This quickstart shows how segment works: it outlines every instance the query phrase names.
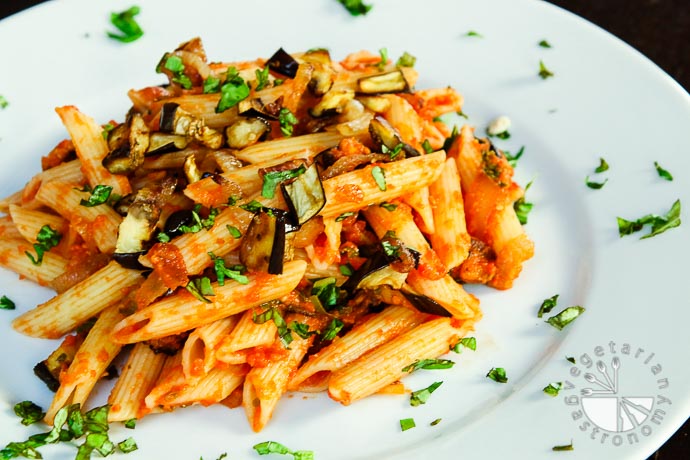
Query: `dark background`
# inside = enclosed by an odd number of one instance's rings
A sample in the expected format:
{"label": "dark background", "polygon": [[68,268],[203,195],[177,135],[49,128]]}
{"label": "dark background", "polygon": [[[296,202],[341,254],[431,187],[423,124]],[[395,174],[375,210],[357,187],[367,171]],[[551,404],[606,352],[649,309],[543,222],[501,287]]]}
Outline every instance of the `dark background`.
{"label": "dark background", "polygon": [[[686,90],[690,92],[690,0],[550,0],[550,2],[587,19],[620,38],[647,56],[683,86]],[[690,458],[690,419],[673,437],[648,460],[673,460]],[[42,3],[42,0],[0,0],[0,19],[30,6]],[[374,5],[377,0],[370,0]]]}

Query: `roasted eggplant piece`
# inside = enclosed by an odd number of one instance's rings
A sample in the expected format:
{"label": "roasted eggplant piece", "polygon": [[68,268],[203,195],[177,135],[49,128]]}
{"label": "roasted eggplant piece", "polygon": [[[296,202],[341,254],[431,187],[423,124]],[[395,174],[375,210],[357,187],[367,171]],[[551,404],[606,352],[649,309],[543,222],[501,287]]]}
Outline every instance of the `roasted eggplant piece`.
{"label": "roasted eggplant piece", "polygon": [[429,297],[414,292],[408,285],[404,285],[400,291],[403,295],[415,308],[424,313],[445,317],[452,317],[452,314],[437,302]]}
{"label": "roasted eggplant piece", "polygon": [[286,247],[287,217],[285,211],[269,208],[261,208],[255,213],[243,238],[240,248],[240,262],[250,270],[264,271],[270,274],[282,274]]}
{"label": "roasted eggplant piece", "polygon": [[194,225],[195,221],[193,210],[179,210],[172,213],[165,222],[164,229],[165,234],[172,238],[183,234],[182,227],[186,226],[188,227]]}
{"label": "roasted eggplant piece", "polygon": [[299,65],[297,61],[281,47],[268,59],[268,66],[270,70],[290,78],[295,78]]}
{"label": "roasted eggplant piece", "polygon": [[196,163],[195,155],[191,154],[186,157],[183,165],[183,169],[188,182],[190,184],[194,183],[202,179],[202,174],[198,167]]}
{"label": "roasted eggplant piece", "polygon": [[308,84],[309,91],[316,97],[320,97],[326,94],[332,87],[335,77],[335,73],[332,67],[332,62],[328,50],[324,49],[316,49],[307,52],[302,56],[302,60],[309,63],[313,66],[313,70],[311,79]]}
{"label": "roasted eggplant piece", "polygon": [[343,90],[338,90],[330,91],[324,95],[320,101],[313,107],[309,109],[309,114],[313,117],[318,118],[328,116],[333,116],[342,113],[348,102],[354,99],[354,91],[349,89],[345,89]]}
{"label": "roasted eggplant piece", "polygon": [[51,391],[56,392],[60,385],[59,378],[60,374],[68,368],[72,362],[78,350],[85,338],[86,333],[78,333],[66,337],[58,347],[44,360],[38,363],[34,367],[34,374],[42,381],[46,384]]}
{"label": "roasted eggplant piece", "polygon": [[384,97],[380,96],[361,96],[357,98],[365,107],[373,112],[378,113],[383,113],[390,109],[391,104],[390,100]]}
{"label": "roasted eggplant piece", "polygon": [[341,287],[345,291],[352,295],[357,289],[372,289],[381,285],[389,285],[396,289],[400,289],[404,283],[407,277],[407,273],[398,272],[391,267],[388,256],[382,251],[377,251],[373,256],[368,259],[359,269],[355,271]]}
{"label": "roasted eggplant piece", "polygon": [[278,120],[280,111],[282,107],[282,95],[274,101],[266,104],[259,98],[253,98],[251,99],[247,98],[239,102],[238,106],[238,114],[245,117],[252,118],[260,118],[272,120]]}
{"label": "roasted eggplant piece", "polygon": [[147,188],[143,188],[137,192],[133,202],[129,207],[127,214],[120,224],[114,257],[115,260],[126,268],[144,269],[134,261],[134,257],[144,253],[144,243],[150,239],[160,216],[162,206],[173,192],[176,185],[176,179],[166,179],[161,184]]}
{"label": "roasted eggplant piece", "polygon": [[167,153],[175,151],[181,150],[187,147],[189,143],[189,139],[185,136],[170,134],[159,132],[150,133],[149,140],[149,146],[146,155],[154,155]]}
{"label": "roasted eggplant piece", "polygon": [[[420,153],[412,146],[404,142],[398,133],[388,122],[385,118],[377,115],[372,120],[369,125],[369,132],[372,140],[379,150],[385,153],[390,152],[395,152],[398,148],[398,153],[395,158],[391,155],[391,159],[400,159],[408,157],[420,156]],[[399,153],[404,153],[403,156]]]}
{"label": "roasted eggplant piece", "polygon": [[366,94],[378,94],[404,92],[409,90],[409,85],[404,76],[403,72],[399,70],[365,77],[358,79],[358,92]]}
{"label": "roasted eggplant piece", "polygon": [[144,157],[149,147],[149,129],[140,113],[130,113],[126,123],[119,125],[110,132],[108,139],[109,153],[102,161],[103,166],[110,172],[114,174],[127,174],[132,172],[144,163]]}
{"label": "roasted eggplant piece", "polygon": [[280,184],[283,196],[287,204],[289,210],[292,223],[298,227],[308,221],[319,213],[326,203],[326,198],[322,183],[320,179],[316,163],[314,163],[305,170],[305,172],[294,179]]}
{"label": "roasted eggplant piece", "polygon": [[242,118],[226,128],[226,135],[228,147],[236,149],[242,149],[261,140],[270,132],[271,128],[270,124],[265,120],[261,118]]}
{"label": "roasted eggplant piece", "polygon": [[217,149],[221,147],[223,143],[223,134],[205,125],[204,120],[196,117],[179,107],[179,104],[169,102],[164,104],[161,111],[159,128],[161,132],[179,135],[186,136],[197,141],[206,146],[213,149]]}

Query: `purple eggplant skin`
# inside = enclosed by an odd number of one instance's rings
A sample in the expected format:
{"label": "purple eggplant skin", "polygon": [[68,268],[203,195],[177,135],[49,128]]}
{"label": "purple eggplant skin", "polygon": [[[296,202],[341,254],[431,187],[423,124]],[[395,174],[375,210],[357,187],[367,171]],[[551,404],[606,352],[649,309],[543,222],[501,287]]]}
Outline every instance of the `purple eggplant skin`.
{"label": "purple eggplant skin", "polygon": [[288,223],[287,213],[283,210],[268,208],[261,208],[255,213],[245,234],[240,249],[240,261],[250,270],[266,271],[270,274],[282,274],[286,247],[286,234],[297,229]]}
{"label": "purple eggplant skin", "polygon": [[405,291],[404,289],[400,291],[407,300],[418,310],[422,312],[443,317],[452,317],[452,314],[436,301],[426,296]]}
{"label": "purple eggplant skin", "polygon": [[161,132],[167,133],[171,133],[174,131],[175,121],[175,111],[179,108],[179,104],[170,102],[163,104],[160,116],[160,123],[159,128]]}
{"label": "purple eggplant skin", "polygon": [[116,262],[124,268],[135,270],[149,270],[149,268],[143,265],[139,261],[139,257],[147,252],[145,251],[139,251],[141,252],[127,253],[114,253],[113,258]]}
{"label": "purple eggplant skin", "polygon": [[297,61],[281,47],[268,59],[268,66],[270,70],[290,78],[295,78],[299,65]]}

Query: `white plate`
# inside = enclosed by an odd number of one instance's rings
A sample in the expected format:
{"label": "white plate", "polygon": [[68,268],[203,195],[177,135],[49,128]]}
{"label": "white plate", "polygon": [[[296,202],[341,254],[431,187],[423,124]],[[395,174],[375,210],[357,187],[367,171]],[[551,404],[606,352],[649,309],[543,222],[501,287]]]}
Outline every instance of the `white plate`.
{"label": "white plate", "polygon": [[[551,458],[553,445],[575,443],[569,458],[645,458],[673,433],[690,414],[690,388],[687,283],[690,252],[687,224],[651,239],[618,238],[616,216],[634,219],[649,213],[665,214],[675,199],[690,203],[688,143],[682,141],[690,124],[689,95],[640,54],[594,26],[549,4],[533,1],[375,1],[369,16],[353,18],[334,1],[264,0],[260,2],[197,1],[185,4],[156,0],[98,2],[75,0],[44,4],[0,22],[0,41],[3,45],[0,92],[11,104],[0,112],[0,196],[18,190],[40,168],[39,158],[66,135],[52,108],[72,103],[101,122],[122,119],[128,107],[127,90],[164,82],[153,70],[163,52],[196,35],[203,37],[210,60],[236,60],[271,55],[280,45],[292,52],[325,45],[339,59],[352,50],[387,48],[394,59],[405,50],[417,56],[418,88],[452,85],[466,97],[465,112],[481,134],[490,119],[504,113],[513,120],[512,138],[497,145],[514,152],[523,144],[527,149],[515,172],[520,183],[536,179],[527,196],[535,205],[526,229],[536,244],[536,253],[510,292],[472,289],[480,298],[485,315],[477,330],[478,351],[452,357],[459,363],[450,371],[419,371],[405,382],[414,390],[438,380],[445,381],[424,406],[413,408],[404,397],[377,396],[345,408],[323,397],[295,395],[282,401],[270,425],[260,434],[251,433],[241,410],[196,407],[143,419],[133,432],[113,426],[113,439],[134,435],[141,449],[127,458],[213,459],[226,450],[231,458],[256,458],[250,446],[265,440],[279,441],[294,449],[312,449],[319,460],[401,458]],[[0,274],[2,293],[17,301],[18,310],[0,312],[0,369],[0,444],[22,440],[38,429],[21,427],[10,409],[15,402],[29,398],[46,408],[52,396],[32,374],[32,366],[49,353],[55,343],[20,336],[9,327],[11,319],[51,295],[5,271]],[[584,372],[582,354],[596,355],[611,369],[611,340],[621,361],[619,393],[606,402],[575,398],[588,384],[564,358],[573,355]],[[122,45],[105,37],[110,12],[127,9],[133,2],[141,6],[139,21],[146,33],[138,42]],[[535,316],[542,299],[560,293],[558,310],[577,303],[588,308],[582,317],[561,333]],[[615,417],[623,397],[638,397],[639,406],[651,408],[655,418],[621,412],[624,421],[639,420],[642,425],[619,434],[593,430],[593,423],[616,432]],[[605,188],[589,190],[583,180],[598,164],[603,156],[611,166]],[[548,382],[568,380],[574,387],[551,399],[540,391]],[[490,367],[506,367],[510,382],[500,385],[484,377]],[[44,448],[47,458],[72,458],[72,447]],[[654,160],[673,173],[676,181],[664,182],[654,171]],[[546,81],[537,76],[540,59],[556,74]],[[418,427],[402,433],[397,421],[412,416]],[[536,44],[546,38],[554,47],[546,50]],[[622,354],[624,342],[634,347],[630,355]],[[662,366],[658,376],[651,371],[656,363]],[[465,36],[472,29],[483,37]],[[590,419],[577,417],[585,409]]]}

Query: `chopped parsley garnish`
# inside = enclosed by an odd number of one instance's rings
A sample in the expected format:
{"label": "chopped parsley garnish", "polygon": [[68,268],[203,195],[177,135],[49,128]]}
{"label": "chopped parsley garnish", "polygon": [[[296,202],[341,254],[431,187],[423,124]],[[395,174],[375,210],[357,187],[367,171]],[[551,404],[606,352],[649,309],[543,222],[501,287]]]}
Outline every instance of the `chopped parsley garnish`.
{"label": "chopped parsley garnish", "polygon": [[571,363],[574,364],[576,364],[576,359],[573,357],[566,357],[566,360]]}
{"label": "chopped parsley garnish", "polygon": [[414,66],[416,62],[416,57],[412,55],[405,51],[402,56],[401,55],[395,64],[399,67],[414,67]]}
{"label": "chopped parsley garnish", "polygon": [[8,101],[4,96],[0,95],[0,109],[4,109],[8,107],[9,106],[9,102]]}
{"label": "chopped parsley garnish", "polygon": [[466,114],[461,110],[460,110],[456,112],[457,115],[467,120],[469,119],[469,116]]}
{"label": "chopped parsley garnish", "polygon": [[295,460],[314,460],[314,455],[313,451],[307,451],[303,450],[299,451],[294,451],[277,442],[271,441],[267,441],[254,445],[253,448],[259,455],[277,454],[288,455],[292,455]]}
{"label": "chopped parsley garnish", "polygon": [[237,239],[237,238],[241,238],[242,234],[240,230],[236,227],[232,226],[228,224],[226,227],[231,236],[232,236]]}
{"label": "chopped parsley garnish", "polygon": [[14,413],[19,417],[21,417],[21,423],[26,426],[30,425],[39,421],[43,419],[47,415],[43,411],[41,407],[30,401],[23,401],[14,405]]}
{"label": "chopped parsley garnish", "polygon": [[551,383],[542,389],[544,393],[553,397],[557,396],[562,388],[562,382],[553,382]]}
{"label": "chopped parsley garnish", "polygon": [[239,207],[244,210],[252,213],[256,213],[257,212],[263,208],[262,204],[256,200],[252,200],[251,202],[241,205]]}
{"label": "chopped parsley garnish", "polygon": [[647,215],[634,221],[629,221],[623,218],[617,217],[619,236],[622,237],[636,232],[642,230],[645,225],[651,225],[651,231],[639,239],[643,239],[652,237],[662,233],[672,228],[677,227],[681,224],[680,213],[681,215],[681,205],[680,200],[676,200],[669,211],[665,216],[660,216],[652,214]]}
{"label": "chopped parsley garnish", "polygon": [[109,136],[109,134],[115,127],[116,126],[111,123],[106,123],[108,124],[103,125],[101,134],[104,139],[107,140]]}
{"label": "chopped parsley garnish", "polygon": [[660,177],[668,181],[673,181],[673,177],[671,173],[660,166],[658,162],[656,161],[655,160],[654,165],[656,170],[659,176]]}
{"label": "chopped parsley garnish", "polygon": [[572,322],[584,312],[585,308],[578,306],[572,306],[565,309],[556,315],[548,319],[546,322],[558,329],[561,330],[566,326]]}
{"label": "chopped parsley garnish", "polygon": [[445,139],[443,146],[443,150],[448,151],[451,147],[456,138],[459,136],[459,133],[457,125],[454,125],[451,134],[448,138]]}
{"label": "chopped parsley garnish", "polygon": [[319,331],[310,330],[309,325],[304,323],[300,323],[296,321],[292,321],[289,326],[290,329],[303,339],[306,339],[313,335]]}
{"label": "chopped parsley garnish", "polygon": [[212,288],[210,279],[207,277],[201,277],[189,281],[185,287],[194,297],[203,302],[208,303],[212,303],[206,296],[214,296],[215,294]]}
{"label": "chopped parsley garnish", "polygon": [[524,191],[523,196],[516,200],[513,206],[519,221],[523,225],[527,224],[528,220],[528,215],[531,211],[533,207],[533,203],[527,202],[525,200],[525,195],[527,191],[530,187],[534,181],[530,181],[525,187]]}
{"label": "chopped parsley garnish", "polygon": [[371,9],[373,5],[367,5],[361,0],[338,0],[347,10],[352,16],[366,15]]}
{"label": "chopped parsley garnish", "polygon": [[552,47],[550,43],[546,40],[541,40],[538,44],[540,47],[545,48],[550,48]]}
{"label": "chopped parsley garnish", "polygon": [[263,177],[262,196],[269,199],[274,197],[276,187],[281,182],[295,178],[306,172],[306,167],[302,165],[297,168],[288,170],[266,172]]}
{"label": "chopped parsley garnish", "polygon": [[324,341],[333,340],[337,335],[340,330],[344,327],[344,323],[340,320],[335,317],[329,324],[323,334],[321,339]]}
{"label": "chopped parsley garnish", "polygon": [[203,82],[203,93],[206,94],[216,93],[220,92],[221,80],[213,75],[209,75]]}
{"label": "chopped parsley garnish", "polygon": [[595,173],[599,173],[607,171],[609,168],[609,166],[605,159],[602,157],[600,157],[600,162],[599,166],[595,169]]}
{"label": "chopped parsley garnish", "polygon": [[144,33],[134,17],[140,13],[140,8],[137,6],[133,6],[128,9],[119,13],[111,13],[110,21],[122,34],[107,32],[107,35],[111,38],[119,41],[125,43],[133,42],[143,36]]}
{"label": "chopped parsley garnish", "polygon": [[314,282],[312,287],[311,294],[312,296],[316,296],[322,307],[327,311],[337,306],[341,298],[341,290],[336,284],[336,278],[332,277],[328,277],[326,278],[320,279]]}
{"label": "chopped parsley garnish", "polygon": [[554,73],[548,69],[545,65],[541,59],[539,62],[539,69],[538,76],[544,80],[545,80],[550,77],[554,77]]}
{"label": "chopped parsley garnish", "polygon": [[486,375],[486,377],[499,383],[507,383],[508,379],[504,368],[499,367],[497,368],[492,368]]}
{"label": "chopped parsley garnish", "polygon": [[192,83],[188,76],[184,74],[185,67],[182,60],[179,56],[173,55],[167,55],[167,58],[165,58],[164,68],[170,71],[173,76],[172,81],[179,84],[185,89],[192,89]]}
{"label": "chopped parsley garnish", "polygon": [[505,140],[509,139],[511,136],[510,132],[507,130],[494,134],[490,134],[488,130],[487,131],[487,135],[490,137],[496,137],[500,139]]}
{"label": "chopped parsley garnish", "polygon": [[384,240],[380,242],[385,254],[390,258],[399,258],[402,249],[399,245],[391,243],[390,241]]}
{"label": "chopped parsley garnish", "polygon": [[349,217],[356,215],[356,213],[354,212],[345,212],[341,214],[335,219],[336,222],[340,222],[343,221]]}
{"label": "chopped parsley garnish", "polygon": [[238,70],[234,66],[227,69],[225,82],[223,84],[220,89],[221,97],[215,109],[216,113],[221,113],[233,107],[250,95],[250,88],[244,80],[239,74]]}
{"label": "chopped parsley garnish", "polygon": [[15,303],[5,295],[3,295],[0,299],[0,309],[10,310],[14,310],[16,307]]}
{"label": "chopped parsley garnish", "polygon": [[508,151],[503,151],[503,153],[506,159],[511,166],[511,167],[515,168],[517,166],[517,162],[520,157],[524,154],[525,147],[523,145],[514,156]]}
{"label": "chopped parsley garnish", "polygon": [[256,69],[255,72],[256,80],[256,84],[255,91],[259,91],[263,89],[268,85],[269,79],[269,67],[267,66],[262,69]]}
{"label": "chopped parsley garnish", "polygon": [[180,231],[184,233],[196,233],[204,229],[210,229],[214,225],[215,221],[215,217],[220,213],[220,209],[211,207],[207,218],[202,219],[199,213],[201,209],[201,205],[197,204],[192,210],[192,217],[195,223],[190,226],[184,225],[179,226]]}
{"label": "chopped parsley garnish", "polygon": [[431,422],[430,421],[430,426],[435,426],[439,424],[442,420],[441,418],[438,418],[436,419]]}
{"label": "chopped parsley garnish", "polygon": [[428,139],[425,139],[422,144],[422,147],[427,154],[432,153],[434,152],[433,148],[430,143]]}
{"label": "chopped parsley garnish", "polygon": [[483,38],[483,35],[476,31],[472,30],[469,30],[465,35],[465,36],[470,37],[474,37]]}
{"label": "chopped parsley garnish", "polygon": [[58,245],[62,237],[62,235],[56,230],[51,228],[50,225],[44,225],[39,231],[36,238],[37,242],[33,244],[34,249],[37,255],[36,259],[27,250],[25,253],[34,265],[41,265],[43,258],[45,252]]}
{"label": "chopped parsley garnish", "polygon": [[557,305],[557,301],[559,296],[559,293],[553,296],[544,300],[541,305],[539,309],[537,314],[538,318],[542,318],[543,314],[548,313]]}
{"label": "chopped parsley garnish", "polygon": [[379,71],[383,71],[388,62],[388,52],[387,48],[384,47],[379,49],[380,60],[376,65]]}
{"label": "chopped parsley garnish", "polygon": [[408,430],[412,428],[415,428],[416,426],[415,422],[413,418],[407,418],[405,419],[401,419],[399,422],[401,430],[404,431]]}
{"label": "chopped parsley garnish", "polygon": [[217,278],[218,286],[225,286],[225,278],[234,280],[241,284],[248,284],[249,280],[246,275],[241,274],[245,271],[245,267],[240,265],[236,265],[229,268],[225,266],[225,262],[223,258],[215,256],[212,251],[207,253],[211,258],[214,264],[214,268]]}
{"label": "chopped parsley garnish", "polygon": [[427,370],[446,369],[452,368],[455,364],[452,360],[444,359],[424,359],[422,360],[418,360],[409,365],[405,366],[402,370],[404,372],[413,372],[417,370],[423,369]]}
{"label": "chopped parsley garnish", "polygon": [[353,273],[354,275],[354,270],[352,266],[350,264],[346,264],[344,265],[340,265],[339,268],[340,273],[345,276],[352,276]]}
{"label": "chopped parsley garnish", "polygon": [[606,178],[603,182],[599,182],[591,181],[589,177],[590,176],[586,176],[585,183],[589,188],[597,190],[603,188],[606,183],[608,182],[608,178]]}
{"label": "chopped parsley garnish", "polygon": [[426,388],[415,391],[412,392],[410,396],[410,405],[415,407],[426,403],[431,395],[443,382],[439,381],[440,382],[435,382]]}
{"label": "chopped parsley garnish", "polygon": [[274,307],[270,307],[259,315],[254,310],[252,319],[255,324],[263,324],[271,319],[277,327],[279,338],[286,349],[293,340],[291,331],[278,309]]}
{"label": "chopped parsley garnish", "polygon": [[298,119],[288,108],[282,107],[279,113],[279,121],[281,133],[286,137],[291,137],[294,131],[294,125],[298,124]]}
{"label": "chopped parsley garnish", "polygon": [[391,160],[395,160],[396,157],[402,152],[403,144],[399,142],[393,149],[389,149],[387,146],[383,145],[381,147],[382,153],[385,154],[389,155]]}
{"label": "chopped parsley garnish", "polygon": [[476,337],[466,337],[461,339],[450,349],[456,353],[462,353],[462,350],[465,348],[471,349],[472,351],[476,351]]}
{"label": "chopped parsley garnish", "polygon": [[80,199],[80,205],[87,207],[92,207],[100,205],[106,203],[108,203],[111,197],[112,190],[112,186],[102,185],[98,184],[90,191],[91,195],[86,199]]}
{"label": "chopped parsley garnish", "polygon": [[379,204],[379,206],[390,212],[391,212],[397,209],[398,205],[393,203],[385,202],[383,202]]}
{"label": "chopped parsley garnish", "polygon": [[136,418],[132,418],[127,420],[123,423],[125,427],[126,428],[130,429],[134,429],[136,426],[137,420]]}
{"label": "chopped parsley garnish", "polygon": [[164,232],[159,232],[156,237],[159,242],[164,243],[168,243],[171,239],[169,235],[168,235]]}
{"label": "chopped parsley garnish", "polygon": [[573,443],[571,439],[571,443],[568,445],[561,445],[552,447],[552,450],[555,451],[573,451],[574,449]]}
{"label": "chopped parsley garnish", "polygon": [[386,191],[387,188],[384,169],[379,166],[374,166],[371,171],[371,173],[378,187],[382,191]]}
{"label": "chopped parsley garnish", "polygon": [[137,449],[136,444],[133,439],[129,438],[115,445],[108,437],[109,426],[107,420],[110,405],[97,407],[82,414],[79,404],[72,404],[62,408],[56,413],[52,429],[48,432],[33,435],[23,442],[10,442],[4,449],[0,450],[0,459],[11,459],[19,456],[36,459],[43,458],[37,448],[53,443],[64,442],[74,444],[69,442],[83,437],[84,441],[77,449],[76,460],[87,460],[96,449],[102,457],[112,454],[118,449],[123,453],[127,453]]}

